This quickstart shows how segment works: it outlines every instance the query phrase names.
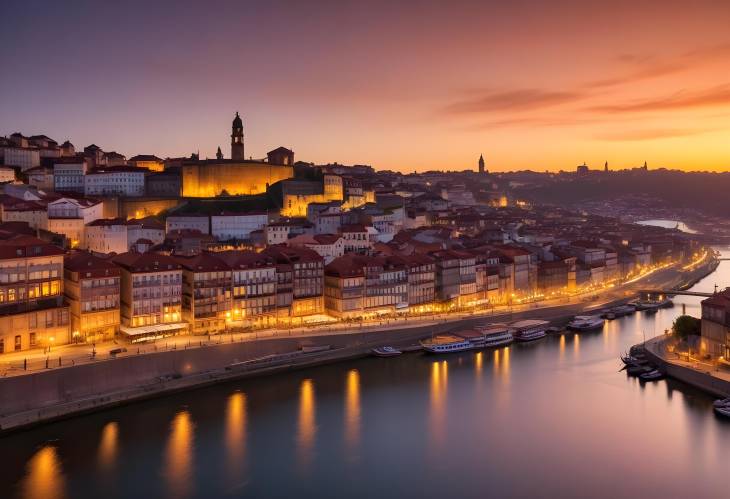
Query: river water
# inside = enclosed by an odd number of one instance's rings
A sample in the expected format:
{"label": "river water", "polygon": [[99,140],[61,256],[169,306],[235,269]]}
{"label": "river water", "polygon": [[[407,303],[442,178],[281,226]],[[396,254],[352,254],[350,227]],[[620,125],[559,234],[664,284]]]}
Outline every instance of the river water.
{"label": "river water", "polygon": [[683,222],[678,220],[658,219],[654,219],[650,220],[639,221],[635,223],[642,225],[661,227],[663,228],[672,229],[676,228],[681,231],[687,233],[695,234],[698,232],[692,229]]}
{"label": "river water", "polygon": [[[711,398],[678,382],[665,381],[643,384],[619,371],[619,354],[644,337],[662,333],[682,311],[699,316],[699,298],[677,297],[674,307],[650,316],[639,313],[607,323],[602,332],[551,337],[528,345],[439,357],[411,354],[392,359],[366,359],[210,387],[64,421],[0,439],[0,497],[44,498],[325,497],[372,498],[381,497],[543,497],[547,498],[686,497],[727,497],[729,493],[730,423],[716,418],[711,409]],[[730,262],[722,262],[717,271],[696,285],[694,290],[711,291],[715,284],[730,284]]]}

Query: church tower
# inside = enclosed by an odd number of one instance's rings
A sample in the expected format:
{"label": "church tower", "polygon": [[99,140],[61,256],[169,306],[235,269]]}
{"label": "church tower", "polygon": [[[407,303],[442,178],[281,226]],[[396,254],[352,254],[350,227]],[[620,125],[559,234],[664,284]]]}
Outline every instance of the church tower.
{"label": "church tower", "polygon": [[237,111],[232,124],[231,145],[231,159],[239,161],[244,161],[244,143],[243,124],[238,112]]}
{"label": "church tower", "polygon": [[485,162],[482,154],[479,159],[478,164],[478,169],[480,174],[481,174],[485,173]]}

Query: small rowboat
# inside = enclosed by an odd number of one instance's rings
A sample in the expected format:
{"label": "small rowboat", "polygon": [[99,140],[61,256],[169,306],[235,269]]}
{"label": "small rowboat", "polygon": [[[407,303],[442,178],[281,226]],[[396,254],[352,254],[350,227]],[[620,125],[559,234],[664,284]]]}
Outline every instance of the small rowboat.
{"label": "small rowboat", "polygon": [[371,350],[372,354],[378,357],[392,357],[397,356],[402,354],[402,351],[389,346],[382,347],[378,347]]}

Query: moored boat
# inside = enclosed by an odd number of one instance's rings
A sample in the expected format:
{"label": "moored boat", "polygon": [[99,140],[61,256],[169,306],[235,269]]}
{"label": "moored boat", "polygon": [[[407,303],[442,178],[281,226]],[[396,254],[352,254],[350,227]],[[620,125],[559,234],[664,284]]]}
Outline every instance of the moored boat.
{"label": "moored boat", "polygon": [[512,343],[514,337],[508,326],[504,324],[488,324],[490,325],[480,326],[475,328],[482,333],[484,337],[484,347],[500,347]]}
{"label": "moored boat", "polygon": [[718,406],[714,407],[714,411],[719,415],[723,416],[724,417],[730,418],[730,407],[725,406],[717,407]]}
{"label": "moored boat", "polygon": [[427,340],[422,340],[421,345],[426,352],[437,354],[444,353],[451,353],[469,350],[474,348],[473,344],[468,340],[459,336],[451,334],[439,334]]}
{"label": "moored boat", "polygon": [[381,347],[376,347],[371,350],[372,354],[378,357],[392,357],[397,356],[402,354],[403,352],[390,346],[385,346]]}
{"label": "moored boat", "polygon": [[532,341],[546,337],[546,330],[549,324],[548,321],[533,319],[524,320],[515,322],[510,325],[514,339],[517,341],[524,342]]}
{"label": "moored boat", "polygon": [[577,331],[590,331],[597,330],[602,328],[606,320],[596,316],[575,316],[573,320],[567,325],[568,328]]}
{"label": "moored boat", "polygon": [[730,408],[730,398],[727,398],[723,399],[719,399],[714,401],[713,404],[714,407],[726,407]]}
{"label": "moored boat", "polygon": [[641,374],[640,373],[639,377],[641,380],[648,381],[652,381],[657,380],[663,378],[664,374],[661,372],[655,369],[652,370]]}

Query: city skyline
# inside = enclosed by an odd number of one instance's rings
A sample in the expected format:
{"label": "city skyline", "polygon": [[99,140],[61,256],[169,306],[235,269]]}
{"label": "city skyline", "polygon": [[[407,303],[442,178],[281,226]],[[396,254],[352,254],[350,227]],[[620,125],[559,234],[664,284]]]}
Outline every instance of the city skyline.
{"label": "city skyline", "polygon": [[726,75],[730,38],[724,29],[730,6],[676,2],[637,6],[621,1],[609,7],[567,2],[546,6],[532,1],[507,5],[462,3],[462,8],[444,8],[430,2],[409,6],[326,4],[317,10],[285,1],[262,6],[226,1],[206,9],[187,2],[170,6],[64,6],[40,2],[29,6],[14,3],[6,9],[13,22],[0,36],[16,49],[6,54],[7,71],[3,83],[1,135],[41,133],[82,147],[91,143],[127,154],[188,155],[199,150],[202,157],[214,157],[218,145],[226,149],[226,124],[235,110],[243,117],[247,156],[260,157],[279,145],[294,149],[299,159],[321,163],[363,163],[395,171],[476,169],[476,159],[483,152],[488,171],[573,169],[584,161],[598,169],[607,161],[612,169],[640,166],[722,171],[730,165],[730,153],[723,147],[730,122],[730,83]]}

